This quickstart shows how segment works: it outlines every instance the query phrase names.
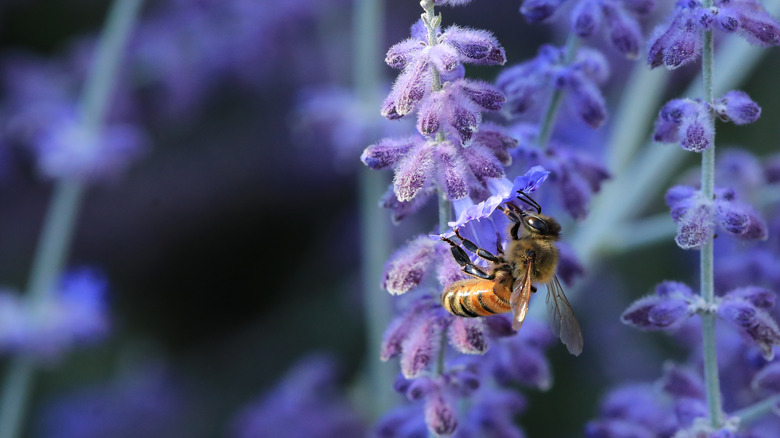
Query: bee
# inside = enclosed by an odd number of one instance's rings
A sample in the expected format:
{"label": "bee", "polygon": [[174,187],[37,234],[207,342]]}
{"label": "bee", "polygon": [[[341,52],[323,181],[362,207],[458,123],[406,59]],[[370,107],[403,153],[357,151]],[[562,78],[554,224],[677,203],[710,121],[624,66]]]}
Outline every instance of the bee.
{"label": "bee", "polygon": [[451,253],[464,272],[475,278],[455,281],[442,293],[441,302],[445,309],[456,316],[469,317],[486,316],[513,311],[512,326],[516,331],[521,328],[528,312],[530,296],[537,290],[536,284],[545,283],[547,288],[546,305],[552,331],[558,336],[571,354],[579,355],[583,348],[583,339],[580,327],[556,274],[559,256],[556,244],[560,237],[561,226],[551,217],[541,214],[541,206],[524,192],[519,191],[518,199],[530,205],[536,212],[522,210],[510,201],[500,208],[511,222],[508,232],[511,239],[504,251],[499,238],[497,242],[497,256],[464,238],[455,230],[456,235],[466,249],[489,263],[490,267],[487,271],[471,262],[467,253],[462,247],[446,237],[441,238],[451,245]]}

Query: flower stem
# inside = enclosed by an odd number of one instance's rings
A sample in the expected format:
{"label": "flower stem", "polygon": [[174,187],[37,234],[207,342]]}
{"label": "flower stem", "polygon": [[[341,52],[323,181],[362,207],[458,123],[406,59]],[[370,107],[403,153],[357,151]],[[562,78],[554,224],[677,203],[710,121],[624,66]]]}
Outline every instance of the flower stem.
{"label": "flower stem", "polygon": [[[560,106],[562,102],[563,94],[563,90],[559,88],[555,88],[553,92],[549,103],[541,120],[537,142],[539,147],[543,149],[546,148],[550,140]],[[566,42],[566,50],[563,63],[567,65],[572,62],[576,54],[578,43],[578,39],[575,34],[570,33]]]}
{"label": "flower stem", "polygon": [[[702,314],[704,369],[707,397],[711,426],[717,429],[722,423],[721,397],[718,372],[715,332],[715,316],[711,313]],[[710,240],[702,246],[700,256],[700,275],[701,295],[709,307],[714,306],[714,253],[713,248],[714,242]],[[714,44],[712,31],[704,31],[704,41],[702,53],[702,73],[704,97],[705,102],[714,103],[713,77],[714,63]],[[715,155],[715,142],[702,153],[701,188],[704,199],[712,199],[714,191]],[[704,8],[709,7],[706,3],[711,3],[711,0],[707,0]],[[714,118],[708,122],[714,124]]]}
{"label": "flower stem", "polygon": [[[368,329],[366,359],[366,401],[368,417],[372,423],[383,413],[389,410],[395,402],[391,386],[395,374],[391,364],[379,360],[379,352],[384,331],[390,322],[392,307],[389,294],[385,293],[379,286],[384,264],[390,253],[390,224],[386,212],[377,207],[377,201],[382,195],[388,183],[387,178],[383,173],[364,168],[359,175],[359,195],[361,231],[362,284],[365,318]],[[353,26],[355,54],[353,69],[353,82],[357,97],[366,109],[378,107],[381,102],[380,94],[381,84],[381,58],[383,0],[362,0],[355,3]]]}
{"label": "flower stem", "polygon": [[[82,198],[84,187],[80,181],[64,180],[57,183],[49,206],[32,265],[28,287],[28,296],[34,306],[42,303],[54,288],[67,255]],[[112,6],[101,37],[95,64],[88,78],[81,103],[81,120],[88,135],[94,138],[98,136],[105,116],[107,105],[115,80],[121,53],[141,5],[141,0],[116,0]],[[19,436],[33,381],[35,364],[32,357],[21,355],[12,359],[9,365],[0,397],[0,438],[14,438]]]}
{"label": "flower stem", "polygon": [[757,419],[762,417],[767,413],[777,408],[780,403],[780,395],[773,395],[761,401],[733,413],[731,417],[737,417],[740,421],[740,427]]}

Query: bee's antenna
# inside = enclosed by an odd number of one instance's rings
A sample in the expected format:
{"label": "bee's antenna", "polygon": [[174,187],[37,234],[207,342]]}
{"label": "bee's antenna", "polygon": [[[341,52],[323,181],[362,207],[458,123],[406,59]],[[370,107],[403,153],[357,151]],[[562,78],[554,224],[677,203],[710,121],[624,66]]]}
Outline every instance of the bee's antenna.
{"label": "bee's antenna", "polygon": [[536,209],[538,214],[541,214],[541,206],[527,194],[522,191],[523,190],[518,190],[518,194],[517,198],[522,201],[528,204],[533,208]]}

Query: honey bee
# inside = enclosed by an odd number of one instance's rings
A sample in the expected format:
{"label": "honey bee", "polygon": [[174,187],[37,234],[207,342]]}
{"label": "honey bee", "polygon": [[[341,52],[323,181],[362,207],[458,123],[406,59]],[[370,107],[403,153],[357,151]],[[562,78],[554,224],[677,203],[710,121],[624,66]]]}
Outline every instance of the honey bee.
{"label": "honey bee", "polygon": [[541,213],[541,206],[520,190],[518,199],[530,205],[536,212],[526,211],[509,202],[500,208],[510,220],[509,235],[511,239],[504,252],[499,238],[497,242],[497,256],[464,238],[454,230],[463,247],[490,263],[490,269],[486,271],[474,264],[462,247],[446,237],[441,238],[451,245],[451,253],[464,272],[475,278],[456,281],[442,293],[441,302],[445,309],[456,316],[469,317],[486,316],[513,311],[512,325],[515,330],[520,330],[527,315],[530,297],[537,289],[535,284],[546,283],[547,290],[546,305],[552,331],[559,337],[570,353],[577,356],[583,351],[583,340],[581,329],[556,275],[559,254],[556,244],[560,237],[561,228],[556,220]]}

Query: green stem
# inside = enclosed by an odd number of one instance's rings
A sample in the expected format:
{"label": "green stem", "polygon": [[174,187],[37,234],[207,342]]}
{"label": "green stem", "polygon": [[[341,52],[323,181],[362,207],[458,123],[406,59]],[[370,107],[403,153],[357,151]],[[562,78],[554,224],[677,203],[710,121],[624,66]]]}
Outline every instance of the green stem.
{"label": "green stem", "polygon": [[[389,296],[379,285],[384,265],[390,253],[390,223],[386,213],[377,207],[377,200],[382,196],[388,183],[387,178],[383,173],[364,168],[359,175],[359,197],[361,224],[362,283],[365,319],[367,326],[367,371],[366,394],[369,418],[372,423],[395,404],[395,398],[391,386],[395,374],[391,364],[379,360],[380,350],[383,334],[392,318],[392,304]],[[378,107],[381,102],[381,60],[383,0],[361,0],[355,3],[353,26],[355,53],[353,68],[353,81],[357,97],[367,110]]]}
{"label": "green stem", "polygon": [[[553,129],[562,100],[563,96],[563,90],[559,88],[555,88],[553,92],[549,103],[541,120],[537,142],[539,147],[543,149],[546,148],[552,135]],[[578,43],[578,39],[575,34],[570,33],[567,39],[566,45],[566,49],[563,62],[566,66],[572,62],[576,54]]]}
{"label": "green stem", "polygon": [[[28,287],[28,296],[34,307],[41,304],[54,288],[65,261],[72,237],[84,189],[80,181],[64,180],[57,183],[49,206],[32,265]],[[82,123],[89,138],[98,138],[108,102],[115,80],[121,53],[139,10],[142,0],[117,0],[113,4],[105,25],[98,49],[96,62],[88,78],[82,100]],[[32,357],[21,355],[12,359],[9,365],[0,397],[0,438],[14,438],[19,437],[34,377],[35,363]]]}
{"label": "green stem", "polygon": [[766,414],[773,411],[775,409],[780,405],[780,395],[775,395],[769,397],[766,399],[735,412],[730,416],[739,418],[741,427],[749,423],[762,417]]}
{"label": "green stem", "polygon": [[[717,429],[722,423],[721,397],[718,370],[715,333],[715,316],[711,313],[702,314],[704,369],[707,397],[711,426]],[[701,295],[708,306],[714,306],[714,260],[713,241],[710,240],[702,246],[700,256],[700,275]],[[713,31],[704,31],[704,43],[702,53],[702,73],[704,97],[705,101],[710,103],[714,101],[713,79],[714,53]],[[715,142],[702,153],[701,185],[702,195],[709,200],[713,199],[714,191],[715,156]],[[714,119],[710,119],[709,123],[714,125]],[[705,9],[707,3],[712,1],[705,1]]]}

